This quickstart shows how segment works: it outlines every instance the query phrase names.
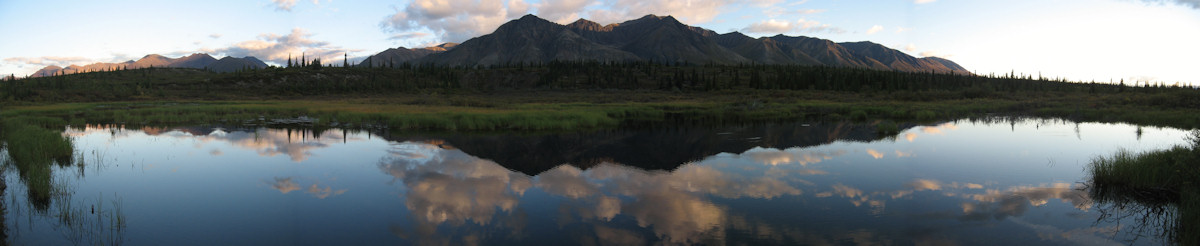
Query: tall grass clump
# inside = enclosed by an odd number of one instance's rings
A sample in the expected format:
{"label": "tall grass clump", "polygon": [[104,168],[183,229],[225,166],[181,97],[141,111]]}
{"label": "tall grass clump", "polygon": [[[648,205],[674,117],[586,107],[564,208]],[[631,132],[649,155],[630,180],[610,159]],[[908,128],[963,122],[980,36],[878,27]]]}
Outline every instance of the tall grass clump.
{"label": "tall grass clump", "polygon": [[62,135],[61,130],[53,130],[51,129],[66,127],[66,122],[61,119],[46,117],[17,117],[9,119],[4,119],[1,123],[3,128],[3,139],[7,144],[8,152],[13,161],[19,165],[32,165],[49,164],[53,162],[58,162],[63,165],[69,164],[73,153],[73,147],[70,139]]}
{"label": "tall grass clump", "polygon": [[1131,217],[1141,225],[1132,229],[1138,233],[1150,231],[1179,245],[1200,245],[1200,182],[1200,131],[1195,131],[1190,138],[1190,146],[1178,146],[1164,150],[1135,153],[1128,151],[1119,151],[1111,156],[1094,158],[1088,167],[1091,177],[1089,194],[1096,202],[1109,205],[1108,209],[1101,209],[1102,215],[1101,219],[1112,219],[1117,220]]}
{"label": "tall grass clump", "polygon": [[55,118],[43,117],[19,116],[0,120],[0,125],[3,129],[0,137],[5,143],[10,160],[16,167],[22,180],[28,188],[30,201],[39,211],[48,208],[53,190],[53,185],[51,181],[51,165],[56,163],[60,165],[68,165],[72,162],[73,148],[72,142],[59,131],[51,129],[65,127],[65,121]]}

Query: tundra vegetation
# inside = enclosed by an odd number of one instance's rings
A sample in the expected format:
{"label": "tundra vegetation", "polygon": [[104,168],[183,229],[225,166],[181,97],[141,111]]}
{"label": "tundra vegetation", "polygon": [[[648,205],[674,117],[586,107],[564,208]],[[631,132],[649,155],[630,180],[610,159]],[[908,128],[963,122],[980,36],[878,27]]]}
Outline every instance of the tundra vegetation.
{"label": "tundra vegetation", "polygon": [[[893,135],[902,130],[897,126],[969,117],[1004,116],[1054,117],[1078,121],[1124,122],[1141,125],[1196,129],[1200,124],[1200,91],[1177,84],[1083,82],[1016,74],[991,75],[885,71],[853,68],[785,65],[698,65],[643,62],[611,63],[581,62],[553,62],[542,64],[511,64],[483,67],[464,67],[400,64],[377,67],[294,66],[287,68],[245,69],[230,73],[182,68],[127,69],[0,81],[0,136],[5,144],[5,166],[17,169],[35,210],[46,211],[57,194],[50,168],[84,165],[61,130],[91,124],[114,124],[128,127],[149,126],[300,124],[318,131],[330,128],[385,129],[389,131],[450,131],[475,133],[590,130],[623,127],[658,127],[685,124],[740,124],[775,121],[857,121],[876,125],[878,135]],[[1149,212],[1133,216],[1164,223],[1165,235],[1184,245],[1196,244],[1196,205],[1197,149],[1200,139],[1194,145],[1147,153],[1122,153],[1096,159],[1090,168],[1092,198],[1116,208],[1109,218],[1121,218],[1124,207],[1139,206]],[[95,224],[109,234],[124,227],[117,202],[115,211]]]}

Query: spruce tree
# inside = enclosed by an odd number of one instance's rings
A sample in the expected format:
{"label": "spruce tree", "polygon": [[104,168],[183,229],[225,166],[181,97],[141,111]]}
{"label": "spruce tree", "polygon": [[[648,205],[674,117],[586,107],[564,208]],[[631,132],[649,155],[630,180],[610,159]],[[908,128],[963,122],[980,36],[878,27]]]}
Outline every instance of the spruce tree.
{"label": "spruce tree", "polygon": [[344,53],[344,62],[343,67],[349,67],[348,58],[348,53]]}

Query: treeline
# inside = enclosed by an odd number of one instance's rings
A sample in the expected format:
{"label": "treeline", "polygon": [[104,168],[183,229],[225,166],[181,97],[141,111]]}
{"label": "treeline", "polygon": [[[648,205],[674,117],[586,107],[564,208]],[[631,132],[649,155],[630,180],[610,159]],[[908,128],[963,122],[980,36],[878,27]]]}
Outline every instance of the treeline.
{"label": "treeline", "polygon": [[957,98],[1003,97],[1024,93],[1089,93],[1093,94],[1191,92],[1194,88],[1175,85],[1141,83],[1136,84],[1083,82],[1021,74],[989,75],[951,74],[928,72],[902,72],[840,67],[748,64],[744,65],[713,65],[667,64],[651,62],[555,62],[540,64],[519,63],[482,67],[455,67],[402,63],[376,67],[329,67],[306,62],[302,59],[284,68],[246,69],[232,73],[217,73],[196,69],[166,68],[150,68],[73,74],[51,77],[16,79],[11,77],[0,83],[0,100],[23,101],[79,101],[190,98],[214,98],[218,99],[246,97],[331,95],[365,93],[413,93],[434,91],[485,92],[500,90],[650,90],[696,92],[731,90],[786,90],[886,94],[899,99],[924,101]]}

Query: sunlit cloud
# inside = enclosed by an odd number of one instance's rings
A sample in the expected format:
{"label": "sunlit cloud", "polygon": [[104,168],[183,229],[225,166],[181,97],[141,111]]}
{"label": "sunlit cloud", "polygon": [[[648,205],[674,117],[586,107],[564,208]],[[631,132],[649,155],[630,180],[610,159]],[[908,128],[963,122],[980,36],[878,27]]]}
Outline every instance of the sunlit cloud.
{"label": "sunlit cloud", "polygon": [[948,54],[944,54],[940,52],[936,51],[924,51],[919,53],[919,56],[924,57],[932,57],[947,58],[953,57],[953,55]]}
{"label": "sunlit cloud", "polygon": [[866,34],[870,35],[878,32],[884,30],[884,27],[880,25],[874,25],[866,31]]}
{"label": "sunlit cloud", "polygon": [[904,152],[897,150],[895,152],[897,158],[910,157],[914,155],[910,152]]}
{"label": "sunlit cloud", "polygon": [[431,36],[431,34],[430,33],[418,32],[408,32],[404,33],[398,33],[393,35],[388,38],[390,40],[404,40],[417,38],[421,38]]}
{"label": "sunlit cloud", "polygon": [[783,20],[769,19],[759,22],[753,23],[746,27],[741,29],[742,32],[753,33],[758,33],[777,34],[797,32],[816,33],[844,33],[845,30],[815,21],[800,19],[796,21],[789,21]]}
{"label": "sunlit cloud", "polygon": [[770,18],[775,18],[780,16],[793,15],[806,15],[822,13],[828,11],[823,9],[797,9],[781,7],[772,7],[762,11],[766,16]]}
{"label": "sunlit cloud", "polygon": [[923,4],[932,3],[936,1],[937,0],[914,0],[913,3],[918,4]]}
{"label": "sunlit cloud", "polygon": [[302,55],[309,60],[320,58],[326,63],[341,59],[345,53],[362,51],[353,49],[347,49],[333,45],[329,42],[311,39],[315,35],[301,28],[294,28],[290,33],[283,35],[268,33],[260,34],[257,40],[243,41],[224,48],[212,49],[202,49],[205,53],[222,54],[235,57],[253,56],[266,62],[272,62],[276,64],[285,64],[288,59],[298,60]]}
{"label": "sunlit cloud", "polygon": [[566,24],[574,21],[580,18],[580,13],[583,12],[584,8],[593,3],[591,0],[564,0],[562,1],[545,1],[544,2],[532,5],[537,9],[537,13],[539,17],[561,24]]}
{"label": "sunlit cloud", "polygon": [[675,17],[685,24],[696,25],[710,22],[718,15],[726,11],[731,7],[749,5],[762,7],[777,4],[780,0],[695,0],[687,1],[665,0],[595,0],[596,7],[588,11],[586,17],[601,24],[612,23],[629,20],[652,14],[657,15],[670,15]]}
{"label": "sunlit cloud", "polygon": [[296,4],[296,0],[271,0],[277,11],[289,11],[289,13]]}
{"label": "sunlit cloud", "polygon": [[904,50],[910,52],[915,52],[917,49],[915,45],[910,43],[905,46],[904,45]]}
{"label": "sunlit cloud", "polygon": [[500,0],[416,0],[404,6],[396,8],[394,13],[386,17],[379,25],[384,31],[391,33],[398,33],[421,32],[428,30],[445,42],[461,42],[470,38],[490,33],[502,24],[511,19],[517,18],[523,8],[527,11],[529,4],[519,0],[511,0],[506,3]]}
{"label": "sunlit cloud", "polygon": [[43,66],[56,66],[65,67],[74,64],[84,64],[93,62],[93,60],[85,57],[70,57],[48,56],[42,57],[12,57],[3,59],[4,63],[13,64],[22,69],[26,65],[32,65],[40,67]]}

